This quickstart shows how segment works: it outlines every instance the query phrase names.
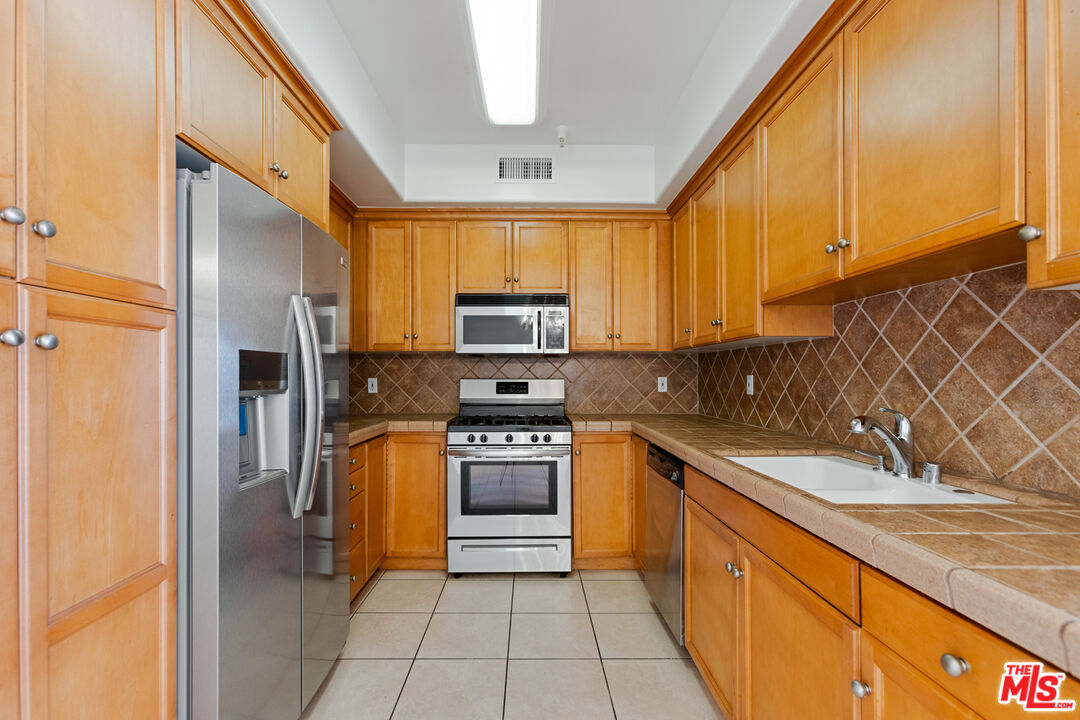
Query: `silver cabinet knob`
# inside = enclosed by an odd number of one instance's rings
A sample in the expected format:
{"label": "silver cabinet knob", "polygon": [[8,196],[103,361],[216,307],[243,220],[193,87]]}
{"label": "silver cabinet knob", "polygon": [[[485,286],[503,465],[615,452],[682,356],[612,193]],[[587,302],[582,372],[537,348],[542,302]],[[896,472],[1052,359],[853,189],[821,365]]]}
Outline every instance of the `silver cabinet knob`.
{"label": "silver cabinet knob", "polygon": [[54,334],[50,333],[47,333],[36,336],[34,341],[37,346],[45,350],[52,350],[59,346],[59,338]]}
{"label": "silver cabinet knob", "polygon": [[355,491],[357,489],[357,485],[355,484],[350,484],[349,486],[349,490],[351,491]]}
{"label": "silver cabinet knob", "polygon": [[50,238],[56,235],[57,231],[56,225],[50,221],[46,220],[42,220],[35,222],[32,226],[32,230],[41,237]]}
{"label": "silver cabinet knob", "polygon": [[735,566],[730,562],[726,562],[725,565],[725,571],[729,573],[730,573],[734,570]]}
{"label": "silver cabinet knob", "polygon": [[846,248],[850,246],[850,241],[844,238],[840,238],[837,243],[837,248]]}
{"label": "silver cabinet knob", "polygon": [[26,219],[25,213],[20,208],[13,206],[8,206],[0,210],[0,220],[9,223],[17,225],[24,223]]}
{"label": "silver cabinet knob", "polygon": [[288,180],[289,174],[287,170],[283,170],[279,173],[279,177],[284,180]]}
{"label": "silver cabinet knob", "polygon": [[621,339],[621,335],[620,333],[616,333],[615,336],[616,339]]}
{"label": "silver cabinet knob", "polygon": [[836,253],[838,249],[836,245],[830,243],[826,245],[825,250],[826,254],[831,254]]}
{"label": "silver cabinet knob", "polygon": [[1018,231],[1018,238],[1024,242],[1030,242],[1040,238],[1043,234],[1042,229],[1031,225],[1023,225]]}
{"label": "silver cabinet knob", "polygon": [[725,565],[725,570],[731,574],[737,579],[744,575],[744,571],[741,570],[731,562],[727,562]]}
{"label": "silver cabinet knob", "polygon": [[514,282],[519,282],[519,279],[516,275],[513,279]]}
{"label": "silver cabinet knob", "polygon": [[350,575],[349,578],[350,578],[350,582],[356,582],[357,580],[357,576],[355,575]]}
{"label": "silver cabinet knob", "polygon": [[507,283],[511,282],[511,278],[512,277],[508,276],[505,278],[505,282]]}
{"label": "silver cabinet knob", "polygon": [[410,338],[410,334],[409,333],[405,333],[404,336],[405,339],[409,339]]}
{"label": "silver cabinet knob", "polygon": [[418,334],[417,333],[413,333],[412,337],[413,339],[417,339],[418,338]]}
{"label": "silver cabinet knob", "polygon": [[607,338],[610,339],[613,337],[612,333],[608,332],[610,333],[607,333]]}
{"label": "silver cabinet knob", "polygon": [[277,163],[273,163],[267,168],[278,175],[281,171],[281,166]]}
{"label": "silver cabinet knob", "polygon": [[581,454],[581,453],[580,449],[576,449],[578,450],[575,450],[575,455],[580,456]]}
{"label": "silver cabinet knob", "polygon": [[439,455],[442,456],[446,455],[445,454],[445,450],[444,449],[440,449],[439,451]]}
{"label": "silver cabinet knob", "polygon": [[358,461],[356,458],[350,458],[349,462],[351,466],[352,465],[356,465]]}
{"label": "silver cabinet knob", "polygon": [[947,653],[940,657],[940,664],[947,674],[953,677],[959,677],[965,674],[971,670],[971,666],[964,658]]}
{"label": "silver cabinet knob", "polygon": [[689,333],[691,332],[690,328],[685,328],[684,331],[684,333]]}
{"label": "silver cabinet knob", "polygon": [[21,345],[25,342],[25,334],[20,330],[11,328],[0,332],[0,343],[10,346],[17,347]]}
{"label": "silver cabinet knob", "polygon": [[349,527],[350,530],[355,530],[357,526],[356,523],[350,523],[348,527]]}
{"label": "silver cabinet knob", "polygon": [[850,684],[851,691],[856,697],[861,699],[869,696],[872,692],[871,687],[866,683],[859,680],[853,680]]}

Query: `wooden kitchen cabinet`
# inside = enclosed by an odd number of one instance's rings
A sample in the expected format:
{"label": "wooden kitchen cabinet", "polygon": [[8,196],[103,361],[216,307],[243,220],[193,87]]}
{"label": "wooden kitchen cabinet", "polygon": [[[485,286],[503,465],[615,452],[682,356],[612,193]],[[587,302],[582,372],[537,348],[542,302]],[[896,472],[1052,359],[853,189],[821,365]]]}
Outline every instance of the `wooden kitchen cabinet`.
{"label": "wooden kitchen cabinet", "polygon": [[281,167],[276,184],[278,198],[293,209],[324,228],[328,228],[329,216],[329,131],[321,127],[312,115],[280,79],[275,79],[275,105],[274,162]]}
{"label": "wooden kitchen cabinet", "polygon": [[573,529],[574,561],[601,558],[631,557],[633,512],[631,489],[631,443],[629,433],[581,433],[574,436],[574,451],[572,471]]}
{"label": "wooden kitchen cabinet", "polygon": [[841,259],[835,247],[841,237],[843,197],[842,155],[844,122],[843,92],[842,41],[838,36],[815,58],[764,116],[760,123],[762,202],[761,228],[763,301],[773,301],[833,282],[841,277]]}
{"label": "wooden kitchen cabinet", "polygon": [[1028,284],[1034,288],[1080,284],[1080,164],[1076,160],[1080,155],[1080,38],[1080,12],[1072,0],[1034,0],[1026,3],[1027,51],[1027,151],[1027,223],[1041,232],[1041,236],[1027,243]]}
{"label": "wooden kitchen cabinet", "polygon": [[[18,415],[18,367],[19,348],[0,343],[0,381],[9,391],[0,396],[0,578],[5,579],[0,585],[0,679],[0,717],[18,718],[19,698],[18,685],[19,669],[18,526]],[[13,281],[0,278],[0,332],[18,328],[17,305],[17,287]]]}
{"label": "wooden kitchen cabinet", "polygon": [[756,133],[750,133],[722,164],[719,170],[719,181],[721,200],[720,215],[722,319],[722,340],[727,341],[744,339],[762,334],[759,265],[759,210],[758,173],[759,159]]}
{"label": "wooden kitchen cabinet", "polygon": [[[352,216],[355,209],[350,200],[334,186],[330,185],[330,210],[328,226],[328,232],[341,246],[347,250],[351,249],[352,228],[353,220]],[[356,287],[352,285],[351,290],[355,291]]]}
{"label": "wooden kitchen cabinet", "polygon": [[673,349],[677,350],[691,347],[692,341],[693,303],[693,240],[691,232],[691,215],[689,203],[673,216],[673,240],[672,255],[673,277],[672,287],[673,299]]}
{"label": "wooden kitchen cabinet", "polygon": [[[4,84],[4,93],[18,88],[26,130],[19,136],[26,145],[25,225],[19,227],[19,280],[30,284],[164,307],[175,306],[175,182],[172,43],[174,12],[172,0],[104,0],[92,3],[75,0],[25,1],[18,27],[26,45],[15,44],[24,86]],[[10,253],[3,254],[0,264],[9,263]],[[0,190],[12,183],[0,180]]]}
{"label": "wooden kitchen cabinet", "polygon": [[612,273],[613,267],[613,228],[611,222],[571,222],[569,231],[570,265],[570,275],[571,351],[610,351],[613,347],[613,310],[614,294]]}
{"label": "wooden kitchen cabinet", "polygon": [[568,223],[560,221],[527,221],[513,223],[513,291],[524,293],[567,293],[569,289],[569,268]]}
{"label": "wooden kitchen cabinet", "polygon": [[349,498],[350,576],[350,597],[354,598],[378,568],[385,556],[386,548],[386,435],[350,448]]}
{"label": "wooden kitchen cabinet", "polygon": [[495,293],[512,292],[513,253],[512,246],[511,223],[504,221],[462,221],[457,223],[457,289],[463,293]]}
{"label": "wooden kitchen cabinet", "polygon": [[846,140],[845,145],[846,221],[843,233],[826,239],[826,243],[843,236],[851,245],[843,251],[843,272],[846,277],[943,250],[954,245],[1016,227],[1023,221],[1023,21],[1021,0],[869,0],[855,14],[844,28]]}
{"label": "wooden kitchen cabinet", "polygon": [[365,571],[366,579],[371,577],[386,557],[387,517],[386,513],[387,481],[386,465],[387,461],[387,436],[381,436],[366,443],[367,450],[366,507],[367,544],[366,549]]}
{"label": "wooden kitchen cabinet", "polygon": [[[5,211],[0,217],[0,276],[16,277],[16,246],[20,215],[25,218],[25,209],[19,205],[23,200],[18,180],[16,111],[18,106],[17,94],[20,84],[16,82],[16,66],[19,49],[16,34],[16,0],[0,0],[0,209],[13,208],[14,211]],[[4,706],[0,704],[0,712]]]}
{"label": "wooden kitchen cabinet", "polygon": [[406,351],[412,348],[412,295],[411,291],[412,223],[408,221],[378,221],[367,223],[367,238],[365,252],[367,303],[367,338],[366,349],[372,351]]}
{"label": "wooden kitchen cabinet", "polygon": [[387,441],[387,558],[442,560],[445,566],[447,536],[446,531],[446,433],[403,433],[389,435]]}
{"label": "wooden kitchen cabinet", "polygon": [[691,334],[693,346],[711,344],[719,341],[722,323],[721,312],[721,268],[719,224],[720,220],[720,186],[715,173],[695,193],[690,200],[692,235],[692,260],[693,292]]}
{"label": "wooden kitchen cabinet", "polygon": [[741,584],[726,568],[727,563],[739,563],[739,537],[690,498],[685,499],[684,532],[684,573],[685,645],[726,717],[736,718],[740,704],[740,688],[742,659],[739,653],[739,642],[742,613]]}
{"label": "wooden kitchen cabinet", "polygon": [[412,245],[411,312],[412,350],[429,351],[452,351],[456,349],[455,336],[456,251],[455,224],[451,221],[436,221],[417,220],[412,222]]}
{"label": "wooden kitchen cabinet", "polygon": [[476,220],[457,222],[458,291],[465,293],[498,293],[511,292],[534,293],[567,293],[569,286],[569,261],[568,223],[560,221],[499,221]]}
{"label": "wooden kitchen cabinet", "polygon": [[647,503],[646,487],[648,442],[639,436],[634,435],[631,442],[633,513],[632,525],[633,529],[633,553],[636,565],[639,570],[644,571],[646,555]]}

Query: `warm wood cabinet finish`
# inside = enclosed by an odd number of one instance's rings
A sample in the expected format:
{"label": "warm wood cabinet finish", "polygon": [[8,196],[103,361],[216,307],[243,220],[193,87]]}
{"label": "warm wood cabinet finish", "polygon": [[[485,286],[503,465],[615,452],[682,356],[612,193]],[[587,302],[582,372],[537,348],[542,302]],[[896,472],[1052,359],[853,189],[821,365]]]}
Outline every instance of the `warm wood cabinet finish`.
{"label": "warm wood cabinet finish", "polygon": [[568,223],[559,221],[513,222],[513,291],[525,293],[566,293],[569,289]]}
{"label": "warm wood cabinet finish", "polygon": [[385,556],[386,548],[386,435],[373,440],[350,447],[349,499],[349,535],[350,597],[354,598],[378,568]]}
{"label": "warm wood cabinet finish", "polygon": [[[0,397],[0,578],[4,578],[0,585],[0,679],[0,717],[17,718],[19,714],[19,639],[18,518],[19,499],[18,476],[18,392],[18,348],[0,344],[0,382],[9,390]],[[17,304],[17,286],[9,279],[0,279],[0,331],[18,327]]]}
{"label": "warm wood cabinet finish", "polygon": [[[12,207],[25,214],[25,209],[19,204],[25,201],[25,190],[18,181],[19,165],[17,154],[18,147],[16,117],[19,85],[16,81],[17,58],[19,50],[16,33],[17,22],[16,0],[0,0],[0,209]],[[0,276],[16,277],[16,245],[19,226],[15,217],[8,218],[6,213],[0,219]]]}
{"label": "warm wood cabinet finish", "polygon": [[1021,224],[1023,215],[1023,37],[1022,1],[1016,0],[868,0],[844,28],[846,140],[845,147],[846,209],[844,275],[850,276],[915,257],[930,254],[978,236],[986,236]]}
{"label": "warm wood cabinet finish", "polygon": [[575,436],[572,470],[573,526],[572,530],[575,561],[600,558],[631,557],[633,549],[632,528],[633,520],[630,434],[622,433],[583,433]]}
{"label": "warm wood cabinet finish", "polygon": [[1033,288],[1080,284],[1080,163],[1076,162],[1080,155],[1080,96],[1080,14],[1073,0],[1031,0],[1026,3],[1027,53],[1027,155],[1027,223],[1043,233],[1027,245],[1028,279]]}
{"label": "warm wood cabinet finish", "polygon": [[720,206],[720,186],[716,175],[706,181],[691,199],[692,255],[692,344],[696,346],[719,342],[722,326],[721,307]]}
{"label": "warm wood cabinet finish", "polygon": [[373,351],[404,351],[412,348],[411,308],[412,298],[412,223],[408,221],[382,221],[368,223],[365,254],[367,305],[367,340],[365,349]]}
{"label": "warm wood cabinet finish", "polygon": [[534,293],[566,293],[569,287],[569,266],[568,223],[561,221],[529,221],[472,220],[457,222],[458,290],[465,293],[492,293],[511,292]]}
{"label": "warm wood cabinet finish", "polygon": [[341,127],[242,0],[177,0],[179,24],[178,67],[175,89],[179,137],[273,195],[323,228],[329,224],[329,134]]}
{"label": "warm wood cabinet finish", "polygon": [[[328,228],[328,232],[344,248],[348,250],[351,246],[353,206],[350,200],[333,185],[330,185],[330,210]],[[350,287],[355,291],[355,286]]]}
{"label": "warm wood cabinet finish", "polygon": [[513,259],[511,223],[506,221],[462,221],[457,223],[457,289],[463,293],[492,293],[511,292],[513,287]]}
{"label": "warm wood cabinet finish", "polygon": [[760,252],[759,229],[758,143],[756,133],[751,133],[732,153],[719,168],[720,212],[719,226],[722,263],[720,267],[723,324],[721,337],[724,341],[739,340],[762,334],[761,319],[759,257]]}
{"label": "warm wood cabinet finish", "polygon": [[861,700],[862,720],[978,720],[979,716],[945,691],[898,655],[868,633],[863,632],[861,643],[860,681],[870,686],[870,694]]}
{"label": "warm wood cabinet finish", "polygon": [[455,319],[454,302],[456,290],[455,274],[456,256],[455,226],[453,222],[437,220],[418,220],[412,222],[412,345],[411,350],[434,351],[453,351],[455,347]]}
{"label": "warm wood cabinet finish", "polygon": [[446,559],[446,433],[404,433],[388,435],[387,445],[387,558]]}
{"label": "warm wood cabinet finish", "polygon": [[672,225],[673,238],[672,264],[673,268],[673,347],[677,350],[691,347],[692,341],[693,305],[693,243],[690,205],[688,204],[675,214]]}
{"label": "warm wood cabinet finish", "polygon": [[613,255],[612,222],[571,222],[569,227],[571,328],[571,351],[609,350],[613,349]]}
{"label": "warm wood cabinet finish", "polygon": [[639,436],[633,435],[631,444],[633,515],[632,521],[633,533],[633,553],[637,569],[644,571],[646,558],[647,498],[646,492],[647,458],[648,442]]}

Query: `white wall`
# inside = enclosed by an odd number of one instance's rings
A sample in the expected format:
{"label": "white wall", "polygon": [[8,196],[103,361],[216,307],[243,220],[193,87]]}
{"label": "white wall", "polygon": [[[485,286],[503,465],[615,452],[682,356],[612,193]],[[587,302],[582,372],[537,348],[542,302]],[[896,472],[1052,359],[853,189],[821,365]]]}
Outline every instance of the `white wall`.
{"label": "white wall", "polygon": [[[563,206],[654,206],[654,149],[650,146],[600,145],[569,145],[562,149],[555,145],[443,145],[407,144],[405,148],[405,201],[409,203],[438,204],[551,204]],[[499,155],[530,156],[553,156],[555,183],[512,184],[495,182]]]}

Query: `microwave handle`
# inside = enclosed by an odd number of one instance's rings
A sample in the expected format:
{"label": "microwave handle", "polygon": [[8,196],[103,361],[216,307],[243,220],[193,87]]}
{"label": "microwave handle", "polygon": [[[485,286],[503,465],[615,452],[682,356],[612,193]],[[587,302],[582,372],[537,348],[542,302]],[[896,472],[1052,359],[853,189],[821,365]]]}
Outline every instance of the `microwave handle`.
{"label": "microwave handle", "polygon": [[546,327],[543,323],[543,311],[538,309],[537,316],[537,341],[538,351],[543,351],[543,342],[546,331]]}

